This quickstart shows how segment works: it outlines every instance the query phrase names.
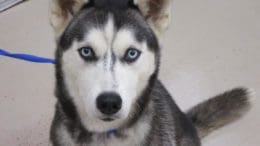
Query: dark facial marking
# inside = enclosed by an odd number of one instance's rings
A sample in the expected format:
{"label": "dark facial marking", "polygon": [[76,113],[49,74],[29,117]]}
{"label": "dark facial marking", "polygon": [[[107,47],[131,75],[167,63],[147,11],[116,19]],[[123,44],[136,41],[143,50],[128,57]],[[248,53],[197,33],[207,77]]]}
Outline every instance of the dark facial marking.
{"label": "dark facial marking", "polygon": [[104,70],[106,70],[108,63],[107,62],[108,52],[106,52],[104,56],[104,59],[103,64]]}
{"label": "dark facial marking", "polygon": [[115,31],[117,31],[123,28],[131,29],[134,33],[137,41],[142,42],[142,41],[146,41],[151,51],[157,51],[159,50],[159,46],[155,35],[152,30],[138,10],[133,8],[119,9],[111,9],[113,8],[102,9],[94,7],[85,7],[87,8],[82,8],[80,12],[74,17],[72,21],[67,28],[64,33],[61,37],[59,42],[59,46],[65,50],[69,48],[74,40],[76,40],[81,41],[88,32],[90,30],[94,28],[98,28],[103,29],[107,23],[109,15],[112,15],[114,19],[115,25]]}
{"label": "dark facial marking", "polygon": [[114,52],[112,50],[111,52],[111,64],[110,69],[113,73],[114,69],[114,66],[116,62],[116,56]]}

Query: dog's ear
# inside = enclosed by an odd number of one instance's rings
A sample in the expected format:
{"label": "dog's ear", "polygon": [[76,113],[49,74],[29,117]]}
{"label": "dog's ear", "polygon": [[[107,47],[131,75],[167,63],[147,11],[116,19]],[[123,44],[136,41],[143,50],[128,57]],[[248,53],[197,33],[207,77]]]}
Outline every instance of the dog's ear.
{"label": "dog's ear", "polygon": [[80,9],[86,2],[87,4],[89,0],[50,0],[50,21],[53,28],[56,34],[54,35],[58,36],[61,34],[69,23],[75,13],[77,13]]}
{"label": "dog's ear", "polygon": [[134,0],[134,2],[139,8],[145,18],[157,35],[159,35],[163,33],[168,27],[170,23],[171,19],[171,4],[172,0]]}
{"label": "dog's ear", "polygon": [[[139,8],[143,15],[154,31],[158,34],[162,34],[167,28],[170,22],[171,18],[171,1],[173,0],[133,0],[134,2]],[[56,36],[59,36],[64,30],[69,23],[75,13],[77,13],[83,5],[89,2],[89,0],[51,0],[50,15],[50,20],[56,34]]]}

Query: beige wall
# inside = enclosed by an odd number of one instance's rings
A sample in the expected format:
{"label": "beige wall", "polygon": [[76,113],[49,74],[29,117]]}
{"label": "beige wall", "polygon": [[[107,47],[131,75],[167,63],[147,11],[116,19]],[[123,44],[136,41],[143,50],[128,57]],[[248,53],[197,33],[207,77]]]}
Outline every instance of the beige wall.
{"label": "beige wall", "polygon": [[[173,11],[173,22],[170,29],[167,33],[162,42],[163,50],[163,57],[160,77],[175,98],[177,102],[184,110],[197,103],[213,95],[236,86],[244,86],[249,87],[255,90],[255,96],[252,100],[254,104],[254,107],[249,114],[239,121],[224,128],[214,133],[207,138],[203,142],[205,146],[257,146],[260,142],[260,118],[259,114],[260,110],[259,104],[260,78],[260,0],[219,0],[215,1],[207,0],[174,0]],[[34,64],[16,60],[0,57],[0,145],[5,146],[24,145],[22,146],[35,145],[48,145],[48,136],[50,123],[53,115],[55,99],[53,95],[54,78],[52,65],[47,65]],[[55,49],[53,35],[48,22],[48,0],[32,0],[0,14],[0,48],[10,49],[10,51],[32,53],[48,57],[53,57],[53,53]]]}

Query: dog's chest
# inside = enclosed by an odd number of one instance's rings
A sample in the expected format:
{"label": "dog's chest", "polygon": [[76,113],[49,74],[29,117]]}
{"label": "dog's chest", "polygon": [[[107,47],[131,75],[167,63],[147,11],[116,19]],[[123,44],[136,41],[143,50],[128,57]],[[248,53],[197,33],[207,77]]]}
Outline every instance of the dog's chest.
{"label": "dog's chest", "polygon": [[86,146],[84,145],[91,146],[143,146],[143,142],[144,143],[146,138],[149,134],[150,130],[151,127],[150,127],[149,123],[145,122],[141,122],[132,128],[128,129],[127,130],[109,134],[93,134],[89,140],[85,142],[76,144],[77,142],[76,143],[77,140],[71,137],[67,130],[65,128],[61,128],[59,131],[59,135],[60,139],[61,140],[63,145],[80,146]]}
{"label": "dog's chest", "polygon": [[87,145],[94,146],[141,146],[144,140],[142,135],[142,137],[135,136],[133,137],[125,137],[111,136],[108,138],[101,138],[93,137],[93,141]]}
{"label": "dog's chest", "polygon": [[144,143],[146,138],[149,133],[150,129],[150,127],[149,123],[144,122],[138,124],[132,128],[128,129],[124,131],[109,134],[108,136],[107,134],[99,135],[97,134],[93,135],[91,139],[92,139],[88,145],[91,146],[143,146],[143,142]]}

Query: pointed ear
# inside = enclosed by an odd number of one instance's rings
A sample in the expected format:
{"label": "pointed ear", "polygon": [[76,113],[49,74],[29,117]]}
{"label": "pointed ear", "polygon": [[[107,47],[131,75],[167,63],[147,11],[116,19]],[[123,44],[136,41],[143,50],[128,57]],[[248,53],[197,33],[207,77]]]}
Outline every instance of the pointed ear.
{"label": "pointed ear", "polygon": [[83,5],[89,1],[87,0],[50,0],[50,21],[53,28],[55,32],[56,37],[58,37],[62,33],[69,23],[71,19],[72,19],[74,14],[78,12]]}
{"label": "pointed ear", "polygon": [[169,25],[171,20],[171,4],[172,0],[135,0],[135,3],[139,8],[145,18],[157,35],[160,35],[165,32]]}

